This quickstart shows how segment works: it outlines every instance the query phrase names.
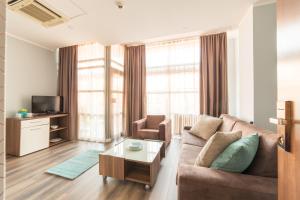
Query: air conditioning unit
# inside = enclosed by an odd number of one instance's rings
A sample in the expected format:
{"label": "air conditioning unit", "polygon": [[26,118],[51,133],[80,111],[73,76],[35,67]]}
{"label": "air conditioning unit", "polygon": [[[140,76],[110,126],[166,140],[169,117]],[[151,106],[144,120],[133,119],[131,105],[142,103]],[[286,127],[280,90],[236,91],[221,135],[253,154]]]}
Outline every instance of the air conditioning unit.
{"label": "air conditioning unit", "polygon": [[41,23],[43,26],[48,27],[54,26],[63,23],[67,21],[66,17],[58,13],[40,2],[36,0],[12,0],[8,1],[8,6],[11,10],[19,13],[24,14]]}

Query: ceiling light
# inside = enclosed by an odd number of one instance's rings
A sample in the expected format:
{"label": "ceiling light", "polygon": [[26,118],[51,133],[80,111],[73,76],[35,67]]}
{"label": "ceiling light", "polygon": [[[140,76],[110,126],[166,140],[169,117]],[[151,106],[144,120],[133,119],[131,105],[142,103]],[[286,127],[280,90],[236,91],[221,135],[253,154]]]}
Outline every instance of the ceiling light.
{"label": "ceiling light", "polygon": [[116,0],[115,3],[119,9],[123,9],[125,1],[126,0]]}

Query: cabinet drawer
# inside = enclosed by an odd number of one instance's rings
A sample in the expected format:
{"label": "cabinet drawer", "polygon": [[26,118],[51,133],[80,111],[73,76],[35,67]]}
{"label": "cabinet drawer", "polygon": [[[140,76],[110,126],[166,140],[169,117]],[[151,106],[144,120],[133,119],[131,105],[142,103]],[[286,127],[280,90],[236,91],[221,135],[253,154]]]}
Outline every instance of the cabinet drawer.
{"label": "cabinet drawer", "polygon": [[20,142],[20,156],[28,154],[45,148],[49,147],[49,125],[43,125],[41,126],[29,127],[21,129]]}
{"label": "cabinet drawer", "polygon": [[50,121],[50,119],[48,118],[41,118],[43,119],[39,119],[27,120],[21,121],[21,128],[33,127],[38,126],[49,125]]}

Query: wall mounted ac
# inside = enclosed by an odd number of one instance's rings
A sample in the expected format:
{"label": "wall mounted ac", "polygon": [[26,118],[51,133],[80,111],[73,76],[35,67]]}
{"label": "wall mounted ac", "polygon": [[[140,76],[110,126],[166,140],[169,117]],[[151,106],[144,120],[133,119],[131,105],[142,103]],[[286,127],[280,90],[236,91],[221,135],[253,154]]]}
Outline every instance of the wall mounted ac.
{"label": "wall mounted ac", "polygon": [[9,1],[8,2],[8,6],[11,10],[25,15],[30,17],[35,20],[41,23],[43,26],[48,27],[54,26],[65,22],[69,19],[66,17],[53,10],[42,3],[36,0],[11,0]]}

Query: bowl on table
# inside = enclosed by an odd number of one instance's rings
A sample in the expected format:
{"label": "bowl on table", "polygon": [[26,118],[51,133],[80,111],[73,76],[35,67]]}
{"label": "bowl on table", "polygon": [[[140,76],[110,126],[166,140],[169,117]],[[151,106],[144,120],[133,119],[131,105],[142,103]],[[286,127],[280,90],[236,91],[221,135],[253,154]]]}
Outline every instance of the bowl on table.
{"label": "bowl on table", "polygon": [[141,142],[133,142],[128,145],[128,149],[132,151],[138,151],[142,150],[143,146]]}

